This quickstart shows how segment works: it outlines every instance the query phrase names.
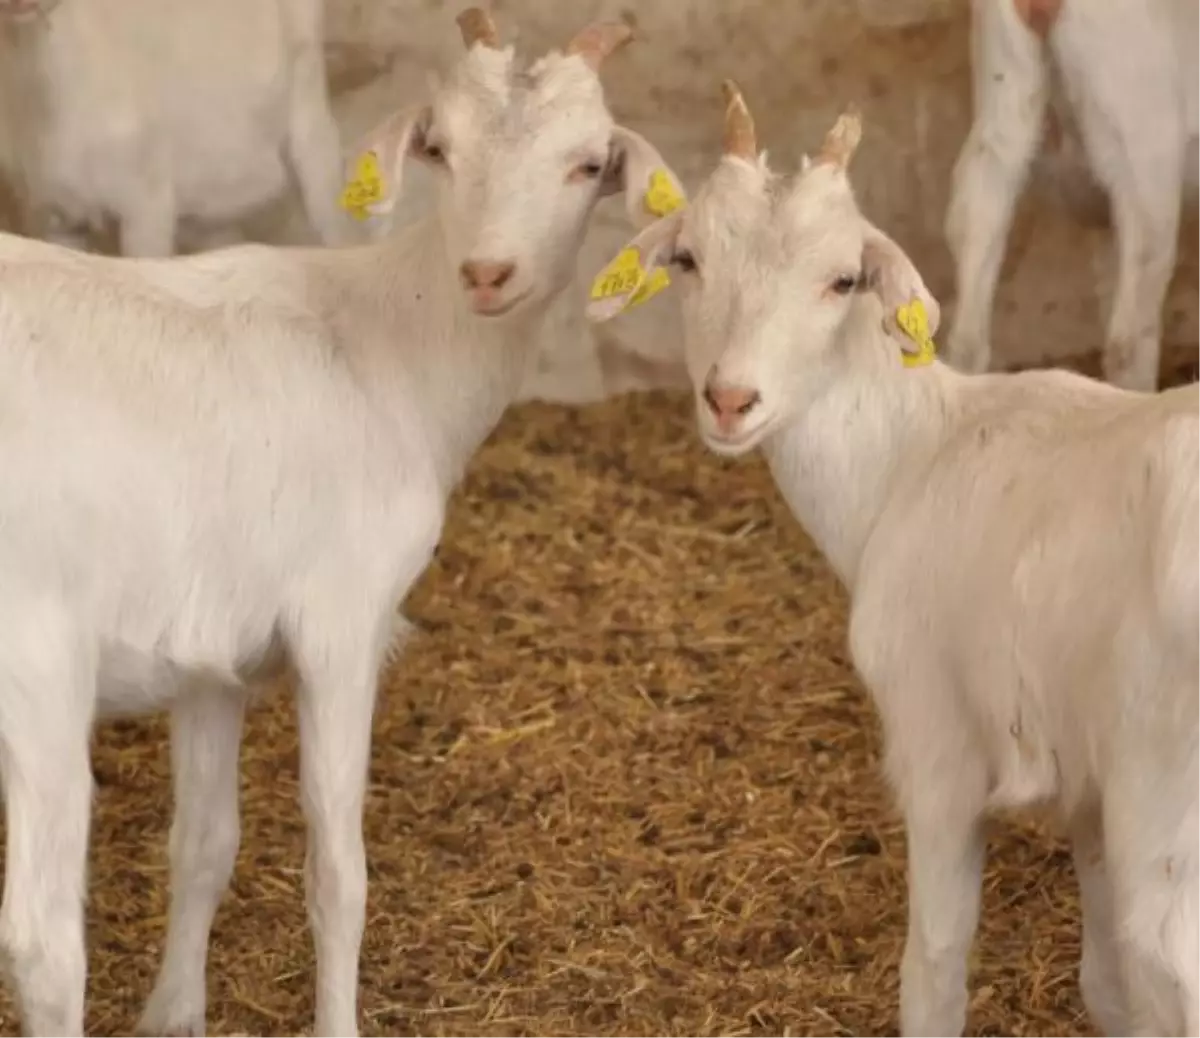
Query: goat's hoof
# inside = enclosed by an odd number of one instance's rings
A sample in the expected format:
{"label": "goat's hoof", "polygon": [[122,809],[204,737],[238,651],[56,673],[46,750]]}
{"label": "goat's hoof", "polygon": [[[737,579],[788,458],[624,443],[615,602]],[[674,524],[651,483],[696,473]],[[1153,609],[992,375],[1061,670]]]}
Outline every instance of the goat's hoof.
{"label": "goat's hoof", "polygon": [[145,1036],[200,1038],[205,1035],[205,1013],[203,1005],[198,1008],[184,1000],[159,998],[152,996],[135,1028],[135,1034]]}

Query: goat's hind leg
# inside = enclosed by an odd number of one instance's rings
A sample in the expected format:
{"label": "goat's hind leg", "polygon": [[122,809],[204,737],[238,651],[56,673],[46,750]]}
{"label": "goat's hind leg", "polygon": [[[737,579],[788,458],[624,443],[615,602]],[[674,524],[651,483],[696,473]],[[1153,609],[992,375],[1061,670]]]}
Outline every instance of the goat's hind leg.
{"label": "goat's hind leg", "polygon": [[1071,824],[1073,858],[1079,887],[1082,916],[1082,953],[1080,967],[1080,987],[1084,1003],[1093,1025],[1109,1036],[1126,1036],[1128,1026],[1120,959],[1119,937],[1115,929],[1112,887],[1108,877],[1103,841],[1102,821],[1098,810],[1084,810]]}
{"label": "goat's hind leg", "polygon": [[56,610],[34,606],[4,620],[5,639],[0,658],[0,766],[5,798],[7,833],[3,904],[0,910],[0,945],[19,1003],[24,1034],[82,1036],[86,969],[84,911],[89,820],[92,792],[89,746],[95,700],[95,656],[71,633],[70,624]]}
{"label": "goat's hind leg", "polygon": [[[1079,27],[1057,39],[1057,55],[1064,80],[1076,102],[1080,130],[1095,169],[1110,194],[1117,241],[1116,276],[1103,356],[1105,380],[1131,390],[1152,391],[1157,387],[1162,329],[1162,309],[1175,266],[1186,156],[1178,87],[1173,72],[1172,42],[1155,20],[1140,13],[1126,19],[1100,18],[1068,7],[1063,17]],[[1118,62],[1097,61],[1096,54],[1120,54]]]}
{"label": "goat's hind leg", "polygon": [[1197,854],[1198,830],[1195,762],[1170,776],[1151,768],[1140,768],[1137,777],[1125,776],[1122,802],[1105,809],[1105,840],[1113,891],[1126,998],[1130,1008],[1127,1035],[1198,1035],[1198,1000],[1200,996],[1200,865]]}

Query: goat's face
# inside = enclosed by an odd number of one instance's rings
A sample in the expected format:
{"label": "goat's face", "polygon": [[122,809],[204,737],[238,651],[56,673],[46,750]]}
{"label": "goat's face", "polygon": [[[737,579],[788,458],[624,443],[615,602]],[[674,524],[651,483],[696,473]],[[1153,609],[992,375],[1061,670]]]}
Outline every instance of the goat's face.
{"label": "goat's face", "polygon": [[[839,370],[845,327],[854,310],[875,294],[893,309],[918,294],[925,306],[932,333],[936,328],[939,310],[902,250],[860,215],[845,169],[862,133],[857,114],[843,115],[827,136],[819,154],[790,179],[773,175],[757,149],[750,115],[734,85],[726,84],[725,155],[688,206],[648,227],[626,246],[637,250],[643,269],[674,266],[680,293],[688,368],[694,386],[700,434],[712,450],[729,455],[743,454],[809,407]],[[603,321],[621,311],[627,300],[617,296],[589,304],[589,317]],[[891,320],[883,323],[910,352],[918,348]]]}
{"label": "goat's face", "polygon": [[551,52],[525,69],[516,67],[512,47],[500,49],[490,19],[476,8],[458,17],[468,51],[428,103],[381,126],[384,153],[412,156],[433,167],[441,186],[440,210],[455,276],[475,313],[497,317],[548,297],[569,284],[590,213],[599,197],[624,190],[630,214],[640,226],[654,218],[642,204],[652,174],[661,167],[681,196],[682,190],[656,150],[640,136],[613,123],[597,72],[604,58],[631,37],[632,30],[622,23],[598,24],[585,29],[561,52]]}

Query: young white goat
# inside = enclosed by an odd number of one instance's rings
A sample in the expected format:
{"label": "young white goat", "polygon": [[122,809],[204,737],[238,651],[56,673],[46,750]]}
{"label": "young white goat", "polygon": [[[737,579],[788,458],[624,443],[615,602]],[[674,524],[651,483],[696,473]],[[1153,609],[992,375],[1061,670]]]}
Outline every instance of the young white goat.
{"label": "young white goat", "polygon": [[210,0],[200,5],[187,0],[0,0],[0,166],[13,183],[27,233],[78,248],[110,218],[118,223],[120,253],[129,256],[169,256],[176,251],[177,227],[210,243],[231,241],[236,223],[284,195],[291,170],[300,187],[308,218],[324,244],[350,243],[354,224],[337,205],[342,169],[340,137],[330,109],[323,59],[323,0]]}
{"label": "young white goat", "polygon": [[842,116],[814,160],[794,178],[775,176],[757,152],[752,121],[735,87],[728,85],[725,156],[688,208],[651,225],[632,241],[617,263],[635,274],[620,284],[602,274],[588,311],[598,321],[617,314],[640,281],[670,265],[678,269],[687,351],[702,438],[718,454],[741,455],[761,445],[784,497],[851,592],[850,638],[853,657],[883,719],[887,773],[905,817],[909,844],[909,933],[902,966],[901,1023],[903,1034],[959,1035],[965,1024],[967,955],[977,921],[984,850],[983,820],[989,809],[1048,803],[1060,810],[1073,839],[1084,913],[1083,992],[1094,1019],[1113,1035],[1197,1033],[1197,773],[1200,396],[1195,385],[1155,396],[1127,391],[1062,371],[968,376],[940,364],[932,353],[939,308],[902,249],[860,215],[845,169],[861,133],[857,115]]}
{"label": "young white goat", "polygon": [[473,452],[496,424],[534,358],[537,325],[550,300],[570,282],[589,215],[600,197],[623,190],[635,224],[679,187],[647,141],[612,122],[597,73],[603,59],[632,35],[624,24],[596,24],[528,67],[518,65],[482,10],[458,17],[468,52],[428,102],[392,116],[366,142],[384,175],[349,196],[369,213],[393,205],[407,157],[432,165],[440,185],[438,208],[414,225],[369,245],[340,249],[285,249],[248,245],[186,258],[130,260],[95,256],[16,236],[0,236],[0,615],[0,767],[7,807],[8,845],[0,928],[28,1034],[81,1035],[85,971],[83,903],[91,778],[87,743],[94,715],[171,706],[175,813],[170,839],[171,907],[163,965],[139,1029],[148,1034],[203,1033],[208,932],[238,852],[238,752],[247,684],[289,662],[297,673],[303,807],[309,829],[305,884],[316,953],[316,1035],[355,1034],[358,951],[364,924],[366,876],[361,820],[378,668],[394,629],[396,607],[428,562],[440,536],[445,501]]}
{"label": "young white goat", "polygon": [[1042,136],[1048,93],[1048,50],[1057,67],[1097,178],[1109,195],[1117,240],[1116,282],[1103,354],[1104,377],[1124,388],[1152,390],[1157,386],[1164,298],[1174,270],[1182,195],[1189,168],[1194,179],[1198,118],[1198,3],[1188,0],[973,0],[971,41],[975,119],[955,166],[945,233],[956,263],[957,301],[944,353],[949,361],[967,372],[986,371],[990,362],[989,324],[1014,205]]}

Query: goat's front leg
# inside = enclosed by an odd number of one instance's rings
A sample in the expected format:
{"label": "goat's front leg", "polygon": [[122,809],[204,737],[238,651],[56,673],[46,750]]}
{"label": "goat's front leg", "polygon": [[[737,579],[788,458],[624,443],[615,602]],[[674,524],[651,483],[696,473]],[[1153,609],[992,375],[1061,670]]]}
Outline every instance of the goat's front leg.
{"label": "goat's front leg", "polygon": [[46,609],[29,609],[29,616],[8,619],[0,671],[0,699],[5,704],[0,720],[0,768],[5,796],[6,836],[3,901],[0,911],[0,944],[8,977],[16,989],[24,1035],[73,1036],[83,1035],[86,970],[84,908],[89,820],[92,792],[89,743],[95,697],[95,665],[72,639],[56,637],[56,625]]}
{"label": "goat's front leg", "polygon": [[246,694],[240,690],[215,686],[189,689],[172,711],[172,758],[175,807],[169,842],[170,870],[170,909],[164,956],[154,989],[136,1029],[147,1035],[203,1035],[205,1031],[207,949],[215,911],[228,886],[240,844],[239,795],[239,754]]}
{"label": "goat's front leg", "polygon": [[[316,993],[315,1034],[330,1036],[357,1035],[358,958],[365,921],[367,881],[362,815],[370,752],[372,720],[380,662],[394,628],[394,617],[381,609],[375,629],[362,638],[347,636],[344,641],[304,644],[296,653],[300,678],[298,714],[301,756],[300,772],[302,804],[308,828],[305,868],[306,898],[316,957]],[[338,627],[345,632],[344,617]]]}
{"label": "goat's front leg", "polygon": [[[978,920],[985,846],[976,776],[949,772],[928,776],[915,785],[916,793],[908,798],[905,814],[908,848],[908,932],[901,968],[900,1014],[902,1035],[961,1036],[966,1023],[968,957]],[[962,770],[974,771],[967,763]]]}

